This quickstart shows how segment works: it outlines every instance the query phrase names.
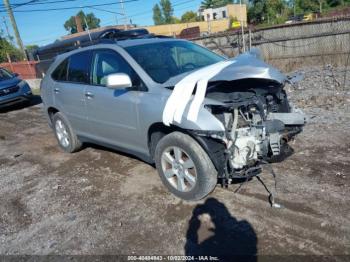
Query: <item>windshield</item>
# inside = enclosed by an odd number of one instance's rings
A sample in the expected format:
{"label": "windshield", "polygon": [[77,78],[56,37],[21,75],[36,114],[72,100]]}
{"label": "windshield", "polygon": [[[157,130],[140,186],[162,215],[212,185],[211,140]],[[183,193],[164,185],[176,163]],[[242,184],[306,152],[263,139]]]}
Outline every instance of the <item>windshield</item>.
{"label": "windshield", "polygon": [[0,69],[0,81],[7,80],[13,78],[13,75],[7,71],[1,68]]}
{"label": "windshield", "polygon": [[171,41],[167,42],[163,42],[140,45],[128,47],[125,48],[126,50],[150,76],[155,82],[163,83],[175,76],[213,64],[225,60],[225,58],[214,53],[205,48],[199,46],[190,42],[182,41]]}

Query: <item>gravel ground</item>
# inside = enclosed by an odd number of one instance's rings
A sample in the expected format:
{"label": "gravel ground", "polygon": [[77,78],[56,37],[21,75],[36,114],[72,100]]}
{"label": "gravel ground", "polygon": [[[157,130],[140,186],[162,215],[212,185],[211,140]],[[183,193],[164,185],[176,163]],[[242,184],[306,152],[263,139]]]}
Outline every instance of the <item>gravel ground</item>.
{"label": "gravel ground", "polygon": [[[310,118],[304,132],[290,143],[295,153],[283,162],[274,164],[275,171],[278,175],[278,202],[283,205],[284,209],[271,209],[267,201],[267,193],[257,180],[249,181],[238,193],[234,194],[237,184],[225,189],[218,187],[207,199],[194,203],[185,202],[175,198],[166,191],[153,167],[133,157],[96,146],[87,146],[84,150],[71,155],[63,153],[58,147],[53,134],[47,125],[40,104],[27,108],[13,108],[0,114],[0,254],[56,254],[85,255],[89,254],[160,255],[202,254],[210,251],[213,255],[242,254],[278,255],[350,255],[350,212],[349,208],[350,164],[350,94],[341,84],[345,70],[328,67],[323,70],[316,68],[304,69],[305,78],[298,86],[287,88],[294,103],[303,108]],[[263,179],[271,188],[274,182],[267,172]],[[345,87],[350,91],[349,80]],[[343,260],[344,256],[333,259]]]}

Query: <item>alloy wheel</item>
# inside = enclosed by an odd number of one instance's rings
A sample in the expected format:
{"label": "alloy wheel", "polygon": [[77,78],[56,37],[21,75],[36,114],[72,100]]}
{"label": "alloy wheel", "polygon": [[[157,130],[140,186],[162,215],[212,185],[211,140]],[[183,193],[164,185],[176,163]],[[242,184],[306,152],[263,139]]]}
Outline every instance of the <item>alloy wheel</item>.
{"label": "alloy wheel", "polygon": [[58,139],[60,144],[64,147],[68,147],[70,144],[69,135],[67,131],[66,125],[59,119],[58,119],[55,124],[55,128]]}
{"label": "alloy wheel", "polygon": [[189,155],[185,151],[180,148],[176,146],[172,146],[163,151],[161,158],[162,171],[164,175],[172,187],[181,192],[186,192],[190,191],[195,187],[197,180],[197,173],[195,165],[193,161]]}

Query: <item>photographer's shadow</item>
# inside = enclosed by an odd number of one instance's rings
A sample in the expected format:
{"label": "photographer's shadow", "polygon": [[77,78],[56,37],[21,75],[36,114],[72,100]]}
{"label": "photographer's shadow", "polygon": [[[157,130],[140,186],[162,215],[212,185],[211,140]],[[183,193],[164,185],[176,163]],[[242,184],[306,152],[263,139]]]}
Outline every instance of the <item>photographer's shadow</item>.
{"label": "photographer's shadow", "polygon": [[203,205],[197,205],[193,211],[186,237],[187,241],[185,247],[185,252],[186,256],[209,256],[218,258],[221,261],[239,261],[239,258],[244,258],[244,261],[256,261],[257,247],[257,236],[252,226],[245,220],[239,221],[231,215],[224,204],[213,198],[208,198]]}

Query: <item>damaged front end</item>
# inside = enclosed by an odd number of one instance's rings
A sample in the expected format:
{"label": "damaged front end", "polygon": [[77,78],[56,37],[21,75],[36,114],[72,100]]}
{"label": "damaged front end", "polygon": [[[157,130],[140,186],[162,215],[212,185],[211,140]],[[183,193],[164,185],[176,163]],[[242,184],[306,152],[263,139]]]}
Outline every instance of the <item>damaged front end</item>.
{"label": "damaged front end", "polygon": [[[276,71],[270,67],[262,68],[260,61],[260,67],[254,69],[269,73],[263,77],[247,67],[248,72],[245,78],[242,73],[239,78],[229,81],[226,75],[235,71],[231,68],[208,84],[204,107],[223,124],[224,128],[223,132],[193,131],[196,136],[207,141],[203,143],[208,145],[208,138],[223,146],[219,151],[220,146],[208,146],[209,151],[216,166],[222,183],[226,185],[233,179],[241,178],[248,179],[261,173],[261,165],[274,159],[282,157],[288,142],[301,132],[306,120],[304,113],[299,109],[295,108],[288,100],[284,87],[288,79]],[[238,62],[234,66],[242,70]]]}
{"label": "damaged front end", "polygon": [[[250,79],[233,82],[221,82],[213,84],[208,91],[207,97],[221,102],[221,104],[209,104],[205,105],[206,109],[222,122],[225,128],[225,132],[221,134],[221,138],[226,146],[225,155],[224,172],[223,177],[229,179],[246,176],[251,176],[254,170],[255,175],[259,171],[258,164],[262,161],[268,161],[281,155],[283,151],[283,147],[297,134],[302,131],[302,127],[305,123],[305,116],[301,111],[291,106],[281,84],[271,82],[263,80]],[[230,92],[226,92],[232,89],[232,84],[234,91]],[[251,88],[246,88],[246,86],[255,86]]]}

